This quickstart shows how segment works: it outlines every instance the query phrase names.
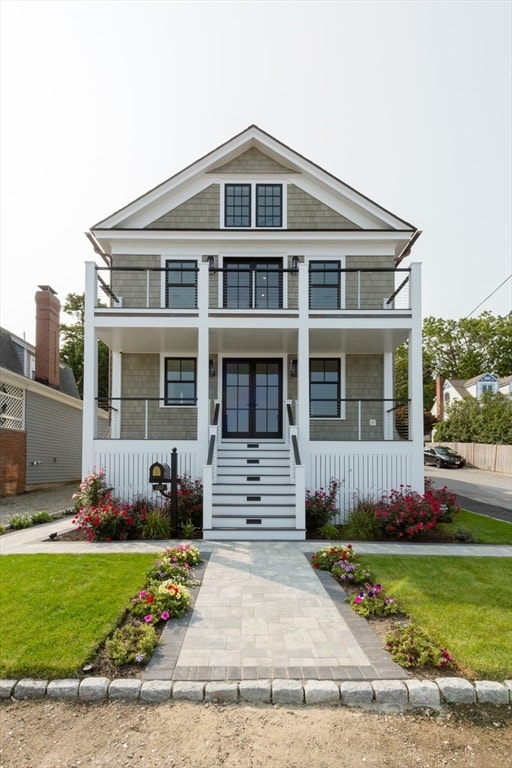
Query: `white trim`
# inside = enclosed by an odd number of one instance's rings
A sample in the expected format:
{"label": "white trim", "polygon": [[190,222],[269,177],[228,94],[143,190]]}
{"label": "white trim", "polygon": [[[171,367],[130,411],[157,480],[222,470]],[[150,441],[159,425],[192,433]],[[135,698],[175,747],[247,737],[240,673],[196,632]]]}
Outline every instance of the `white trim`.
{"label": "white trim", "polygon": [[[269,230],[280,232],[287,229],[287,181],[280,178],[278,174],[273,177],[254,177],[251,173],[246,176],[242,174],[238,176],[222,178],[219,182],[220,192],[220,219],[219,224],[220,230],[232,232],[234,230],[250,231]],[[251,224],[247,227],[227,227],[225,224],[225,190],[227,185],[246,185],[250,186],[250,197],[251,203],[250,218]],[[277,227],[258,227],[256,223],[257,208],[256,205],[256,187],[260,185],[281,186],[281,226]]]}

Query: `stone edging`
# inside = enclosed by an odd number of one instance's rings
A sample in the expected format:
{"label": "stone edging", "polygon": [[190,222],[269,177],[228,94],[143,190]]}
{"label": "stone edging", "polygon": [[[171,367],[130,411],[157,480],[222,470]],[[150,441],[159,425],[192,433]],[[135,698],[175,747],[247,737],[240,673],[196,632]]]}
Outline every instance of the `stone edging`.
{"label": "stone edging", "polygon": [[476,681],[472,683],[466,679],[453,677],[438,678],[434,681],[413,679],[407,680],[348,681],[342,682],[315,680],[302,681],[287,679],[204,682],[194,681],[172,681],[129,679],[118,678],[111,681],[105,677],[91,677],[81,680],[73,678],[46,680],[24,678],[19,680],[7,679],[0,680],[0,700],[58,700],[97,703],[107,700],[114,701],[153,703],[175,702],[180,700],[231,704],[242,703],[284,705],[338,705],[397,712],[418,708],[442,709],[446,704],[489,704],[505,706],[512,704],[512,680],[506,680],[502,683],[493,681]]}

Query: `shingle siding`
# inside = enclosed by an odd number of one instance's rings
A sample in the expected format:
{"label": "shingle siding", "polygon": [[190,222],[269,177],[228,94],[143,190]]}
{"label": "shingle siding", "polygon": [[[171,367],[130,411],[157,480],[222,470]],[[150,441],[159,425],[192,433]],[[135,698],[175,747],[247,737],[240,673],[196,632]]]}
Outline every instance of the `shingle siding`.
{"label": "shingle siding", "polygon": [[297,173],[294,170],[282,164],[255,148],[251,148],[233,160],[217,168],[212,172],[224,174],[244,174],[248,175],[255,174],[284,174]]}
{"label": "shingle siding", "polygon": [[293,184],[289,184],[287,190],[288,203],[287,210],[287,223],[288,229],[313,230],[333,229],[338,230],[357,230],[362,229],[342,215],[338,213]]}
{"label": "shingle siding", "polygon": [[220,188],[218,184],[212,184],[204,190],[159,218],[147,226],[146,229],[218,229],[220,224]]}

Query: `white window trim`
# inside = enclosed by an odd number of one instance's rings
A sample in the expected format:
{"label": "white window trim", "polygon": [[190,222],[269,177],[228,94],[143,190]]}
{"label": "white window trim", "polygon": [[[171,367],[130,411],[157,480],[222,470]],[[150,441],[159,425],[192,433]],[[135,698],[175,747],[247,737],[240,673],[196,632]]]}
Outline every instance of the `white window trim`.
{"label": "white window trim", "polygon": [[[234,230],[247,230],[251,231],[266,230],[274,230],[279,231],[287,229],[287,182],[281,179],[269,178],[247,179],[241,175],[237,177],[223,180],[220,184],[220,229],[227,231]],[[225,189],[226,185],[233,185],[236,184],[246,184],[251,186],[251,227],[225,227]],[[255,223],[256,221],[256,185],[281,185],[282,191],[282,216],[281,227],[257,227]]]}

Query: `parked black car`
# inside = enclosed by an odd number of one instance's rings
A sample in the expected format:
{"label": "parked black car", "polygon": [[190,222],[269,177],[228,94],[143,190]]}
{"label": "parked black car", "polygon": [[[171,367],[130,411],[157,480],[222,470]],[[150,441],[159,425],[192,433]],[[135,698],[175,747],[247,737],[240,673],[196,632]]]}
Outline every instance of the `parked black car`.
{"label": "parked black car", "polygon": [[437,446],[430,448],[425,448],[424,453],[424,465],[434,465],[439,468],[444,467],[464,467],[466,463],[465,458],[448,447],[444,446]]}

